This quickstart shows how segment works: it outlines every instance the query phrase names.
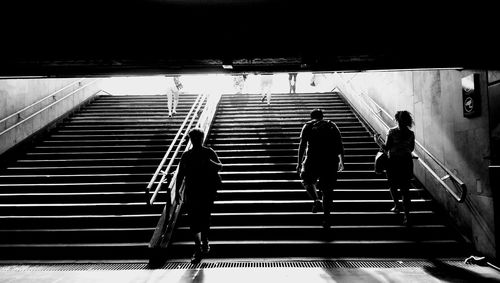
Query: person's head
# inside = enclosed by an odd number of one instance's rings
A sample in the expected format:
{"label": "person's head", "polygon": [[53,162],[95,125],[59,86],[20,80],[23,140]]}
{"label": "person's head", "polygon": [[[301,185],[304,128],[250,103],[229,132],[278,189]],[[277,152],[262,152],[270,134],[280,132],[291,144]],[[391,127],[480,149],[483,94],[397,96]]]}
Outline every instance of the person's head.
{"label": "person's head", "polygon": [[312,110],[310,115],[311,119],[320,120],[324,119],[323,118],[323,113],[321,109],[317,108],[313,110]]}
{"label": "person's head", "polygon": [[204,136],[204,132],[200,129],[198,128],[194,128],[190,130],[188,134],[191,142],[193,146],[201,146],[203,141]]}
{"label": "person's head", "polygon": [[405,110],[401,111],[397,111],[396,115],[395,113],[395,118],[398,123],[400,128],[405,127],[411,128],[413,126],[414,122],[410,112],[409,112]]}

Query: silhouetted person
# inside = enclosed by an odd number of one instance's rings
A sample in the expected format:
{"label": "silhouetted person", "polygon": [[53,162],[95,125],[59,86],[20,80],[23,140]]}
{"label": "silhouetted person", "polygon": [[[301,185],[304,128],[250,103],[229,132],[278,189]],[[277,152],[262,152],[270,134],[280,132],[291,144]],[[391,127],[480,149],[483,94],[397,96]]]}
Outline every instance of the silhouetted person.
{"label": "silhouetted person", "polygon": [[296,85],[297,73],[289,73],[289,86],[290,88],[289,93],[296,93]]}
{"label": "silhouetted person", "polygon": [[[332,199],[331,195],[335,184],[337,180],[337,172],[344,170],[343,157],[344,151],[340,132],[335,123],[323,119],[323,113],[321,109],[315,109],[310,113],[311,119],[303,127],[301,132],[298,156],[297,172],[299,172],[303,185],[307,192],[314,202],[312,212],[315,213],[322,209],[324,210],[324,214],[323,227],[330,228],[329,217]],[[317,189],[321,190],[323,198],[323,206],[319,199]]]}
{"label": "silhouetted person", "polygon": [[414,150],[415,142],[415,134],[410,129],[414,123],[410,112],[406,111],[398,111],[395,116],[398,126],[390,129],[387,135],[386,143],[382,148],[387,151],[388,157],[387,176],[391,194],[394,202],[394,207],[390,210],[396,213],[400,212],[399,198],[400,200],[398,189],[401,192],[403,200],[404,218],[403,223],[409,226],[409,215],[410,199],[409,192],[411,185],[410,181],[413,175],[413,166],[412,151]]}
{"label": "silhouetted person", "polygon": [[262,96],[261,101],[264,102],[267,98],[267,104],[270,105],[271,97],[271,91],[273,80],[273,74],[262,74],[261,77],[261,94]]}
{"label": "silhouetted person", "polygon": [[210,215],[217,191],[221,186],[221,180],[218,172],[223,167],[217,155],[213,149],[202,145],[204,134],[202,130],[196,128],[189,131],[189,137],[192,144],[192,148],[183,153],[179,165],[176,182],[176,193],[177,201],[181,200],[179,192],[184,179],[185,189],[184,194],[185,206],[190,222],[190,229],[194,236],[195,248],[193,256],[191,260],[193,264],[199,263],[203,255],[208,253],[210,249],[208,235],[210,228]]}
{"label": "silhouetted person", "polygon": [[179,94],[183,86],[180,80],[180,76],[174,76],[173,79],[173,85],[170,81],[167,88],[167,95],[168,103],[167,101],[168,111],[168,116],[171,117],[171,116],[177,114],[176,110],[179,100]]}

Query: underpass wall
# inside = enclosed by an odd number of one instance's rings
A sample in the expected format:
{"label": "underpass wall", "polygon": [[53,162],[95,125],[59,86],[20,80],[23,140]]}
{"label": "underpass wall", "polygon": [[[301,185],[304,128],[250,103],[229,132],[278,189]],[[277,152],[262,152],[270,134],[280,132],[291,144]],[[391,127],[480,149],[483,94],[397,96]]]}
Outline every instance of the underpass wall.
{"label": "underpass wall", "polygon": [[[468,190],[465,202],[459,203],[442,187],[436,179],[415,161],[415,174],[437,202],[449,215],[455,225],[478,252],[491,258],[496,258],[494,203],[488,172],[490,150],[489,135],[489,112],[487,100],[487,72],[474,70],[430,70],[426,71],[338,73],[333,78],[336,87],[367,122],[371,124],[376,131],[385,137],[387,129],[382,126],[381,120],[392,126],[396,125],[390,118],[399,110],[407,110],[412,113],[415,121],[414,129],[416,140],[466,184]],[[480,74],[481,115],[474,118],[464,118],[463,111],[461,78],[473,73]],[[417,146],[415,153],[443,178],[447,174]],[[369,97],[387,111],[390,117],[376,111],[376,107],[366,98]],[[456,189],[450,180],[445,180],[452,189]]]}
{"label": "underpass wall", "polygon": [[[53,122],[85,101],[100,89],[99,82],[90,83],[96,79],[87,79],[73,78],[67,79],[59,78],[55,79],[45,78],[39,79],[4,79],[0,80],[0,122],[0,154],[5,152],[17,144]],[[24,110],[23,109],[44,98],[52,94],[54,95],[32,107]],[[9,117],[22,109],[20,114]],[[65,98],[64,97],[73,92],[75,93]],[[51,106],[55,101],[61,101]],[[43,111],[45,107],[50,107]]]}

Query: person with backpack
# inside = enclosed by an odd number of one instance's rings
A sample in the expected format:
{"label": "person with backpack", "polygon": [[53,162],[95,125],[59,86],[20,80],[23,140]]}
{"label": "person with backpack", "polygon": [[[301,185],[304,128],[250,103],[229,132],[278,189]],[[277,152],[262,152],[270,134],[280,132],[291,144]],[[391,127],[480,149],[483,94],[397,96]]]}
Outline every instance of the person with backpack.
{"label": "person with backpack", "polygon": [[[308,194],[314,202],[312,212],[316,213],[320,210],[324,211],[323,227],[328,229],[330,226],[329,217],[331,208],[332,194],[333,188],[337,180],[337,173],[343,170],[344,166],[343,161],[344,151],[340,131],[333,121],[323,120],[323,113],[321,109],[313,109],[310,115],[311,120],[305,123],[301,132],[298,156],[297,171],[302,179],[302,183]],[[317,189],[321,190],[323,203],[322,205],[318,195]]]}

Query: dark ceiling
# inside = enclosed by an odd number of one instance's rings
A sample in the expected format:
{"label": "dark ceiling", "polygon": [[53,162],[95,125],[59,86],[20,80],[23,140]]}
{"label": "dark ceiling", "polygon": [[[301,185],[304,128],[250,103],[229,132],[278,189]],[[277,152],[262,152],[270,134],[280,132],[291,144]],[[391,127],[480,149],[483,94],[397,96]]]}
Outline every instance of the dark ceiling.
{"label": "dark ceiling", "polygon": [[222,63],[232,63],[234,72],[286,71],[293,70],[316,71],[452,67],[500,69],[500,53],[495,46],[494,19],[486,7],[478,9],[468,6],[438,7],[434,4],[412,3],[405,2],[400,5],[364,4],[360,2],[343,3],[331,1],[239,0],[116,0],[58,1],[11,0],[0,3],[1,27],[0,76],[95,76],[119,74],[137,74],[191,72],[223,72]]}

